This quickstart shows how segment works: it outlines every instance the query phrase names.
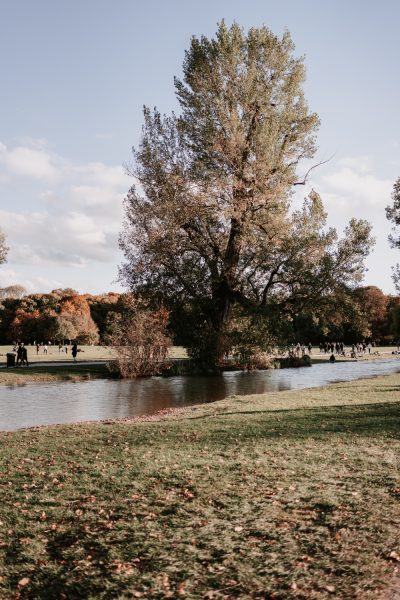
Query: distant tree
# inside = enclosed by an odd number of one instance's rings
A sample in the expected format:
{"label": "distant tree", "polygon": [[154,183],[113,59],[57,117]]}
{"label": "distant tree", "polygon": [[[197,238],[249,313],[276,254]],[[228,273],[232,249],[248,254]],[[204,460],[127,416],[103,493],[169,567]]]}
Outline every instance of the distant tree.
{"label": "distant tree", "polygon": [[90,308],[86,297],[75,293],[72,295],[66,295],[61,298],[59,308],[58,323],[61,328],[58,333],[68,331],[75,334],[72,337],[68,336],[67,339],[72,339],[80,343],[85,344],[97,343],[99,339],[98,329],[91,316],[90,312]]}
{"label": "distant tree", "polygon": [[392,337],[392,341],[395,341],[397,344],[400,340],[400,297],[396,296],[389,296],[388,299],[388,318],[387,316],[388,328],[387,335]]}
{"label": "distant tree", "polygon": [[14,341],[20,340],[28,343],[34,341],[39,342],[53,339],[55,330],[55,314],[50,310],[41,312],[37,309],[32,311],[27,312],[22,308],[18,308],[10,325],[9,332],[10,339]]}
{"label": "distant tree", "polygon": [[2,264],[6,262],[9,249],[6,242],[6,237],[4,233],[0,230],[0,264]]}
{"label": "distant tree", "polygon": [[336,288],[333,293],[324,296],[315,306],[308,307],[299,313],[293,312],[293,335],[290,339],[294,342],[300,341],[318,343],[325,341],[342,341],[347,344],[358,342],[371,336],[371,330],[360,305],[355,296],[358,288],[353,289],[346,286]]}
{"label": "distant tree", "polygon": [[388,334],[388,297],[376,286],[359,287],[354,291],[354,295],[362,313],[362,317],[369,330],[369,335],[365,336],[376,340],[385,338]]}
{"label": "distant tree", "polygon": [[364,221],[351,220],[342,240],[338,241],[334,229],[325,230],[326,217],[320,197],[314,192],[305,200],[303,208],[293,214],[289,209],[293,186],[306,181],[296,174],[301,161],[314,155],[318,116],[309,111],[302,89],[305,74],[303,60],[293,57],[294,47],[288,32],[280,39],[265,27],[250,29],[247,34],[236,24],[228,28],[222,22],[214,39],[193,38],[183,65],[184,79],[175,81],[176,93],[182,111],[180,116],[164,117],[156,110],[145,109],[143,135],[139,148],[135,150],[132,171],[140,185],[132,187],[126,200],[126,220],[120,243],[126,259],[119,273],[133,293],[152,299],[156,304],[161,301],[190,324],[186,337],[189,347],[198,360],[216,366],[242,335],[245,342],[248,319],[269,332],[264,345],[279,338],[285,328],[281,326],[291,315],[319,302],[338,287],[360,281],[371,242],[369,225]]}
{"label": "distant tree", "polygon": [[11,285],[4,288],[0,288],[0,300],[7,299],[17,299],[21,298],[26,294],[26,290],[24,286],[17,284],[13,284],[15,285]]}
{"label": "distant tree", "polygon": [[[400,233],[398,229],[400,226],[400,176],[394,184],[392,194],[392,204],[386,207],[386,213],[387,219],[393,223],[392,234],[389,235],[389,242],[393,248],[400,248]],[[393,269],[393,278],[397,291],[400,292],[400,266],[398,263]]]}
{"label": "distant tree", "polygon": [[72,288],[58,288],[54,290],[52,290],[51,295],[52,295],[57,298],[60,299],[67,296],[71,296],[80,295],[77,291]]}
{"label": "distant tree", "polygon": [[54,338],[58,341],[63,343],[66,341],[75,340],[78,336],[78,330],[75,325],[71,316],[63,314],[64,315],[57,314],[55,318],[55,323]]}
{"label": "distant tree", "polygon": [[[25,296],[18,300],[3,300],[4,316],[8,324],[4,337],[9,340],[20,339],[26,341],[71,340],[84,344],[98,343],[99,339],[98,329],[91,316],[87,297],[79,294],[69,294],[70,290],[66,290],[69,292],[44,294],[34,294]],[[4,330],[1,326],[0,331]]]}
{"label": "distant tree", "polygon": [[89,295],[87,297],[87,301],[89,305],[91,317],[97,326],[101,342],[103,343],[107,343],[107,339],[110,332],[109,324],[111,321],[114,313],[120,313],[124,311],[123,295],[111,292],[107,294],[93,296]]}

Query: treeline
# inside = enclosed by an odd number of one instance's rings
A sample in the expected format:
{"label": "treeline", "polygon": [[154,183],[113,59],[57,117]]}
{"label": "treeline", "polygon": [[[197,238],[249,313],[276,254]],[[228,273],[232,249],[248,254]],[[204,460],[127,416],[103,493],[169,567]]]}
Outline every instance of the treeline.
{"label": "treeline", "polygon": [[390,344],[400,339],[400,296],[385,295],[377,286],[367,286],[353,289],[344,288],[336,294],[325,297],[318,311],[308,310],[300,311],[293,315],[293,328],[292,341],[310,341],[317,343],[330,340],[342,341],[347,344],[357,343],[363,341],[373,341],[379,344]]}
{"label": "treeline", "polygon": [[81,344],[90,344],[107,343],[107,338],[112,322],[116,315],[124,311],[125,294],[111,293],[101,295],[79,294],[73,289],[58,289],[46,294],[31,294],[20,297],[5,297],[0,302],[0,337],[1,343],[11,343],[19,340],[29,343],[51,342],[75,341]]}
{"label": "treeline", "polygon": [[[12,297],[5,293],[0,301],[0,343],[10,343],[20,340],[26,343],[56,341],[75,341],[81,344],[107,344],[115,322],[129,312],[129,304],[130,294],[109,293],[101,295],[79,294],[71,289],[58,289],[46,294],[31,294],[20,297]],[[300,341],[316,344],[326,340],[340,340],[348,344],[365,340],[385,344],[400,340],[400,297],[387,295],[374,285],[352,289],[343,289],[341,293],[327,296],[317,311],[294,306],[292,317],[285,323],[285,339],[289,343]],[[169,321],[169,334],[176,345],[187,345],[187,339],[191,325],[184,312],[180,311],[175,314],[172,308]]]}

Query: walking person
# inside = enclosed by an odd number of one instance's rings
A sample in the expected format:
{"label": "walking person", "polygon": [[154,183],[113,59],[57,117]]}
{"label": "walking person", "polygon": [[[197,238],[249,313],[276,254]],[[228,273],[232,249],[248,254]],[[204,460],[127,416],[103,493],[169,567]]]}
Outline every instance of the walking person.
{"label": "walking person", "polygon": [[23,348],[21,343],[20,342],[17,349],[17,353],[16,366],[20,366],[22,364],[23,356]]}
{"label": "walking person", "polygon": [[72,350],[73,362],[77,362],[76,359],[77,354],[78,352],[77,345],[75,342],[72,347]]}
{"label": "walking person", "polygon": [[29,366],[27,350],[27,347],[25,346],[23,346],[22,351],[22,364],[26,366]]}

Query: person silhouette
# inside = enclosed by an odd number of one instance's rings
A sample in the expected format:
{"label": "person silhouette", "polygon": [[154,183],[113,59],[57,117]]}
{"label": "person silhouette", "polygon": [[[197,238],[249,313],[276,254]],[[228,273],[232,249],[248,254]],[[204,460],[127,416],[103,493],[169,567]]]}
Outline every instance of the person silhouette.
{"label": "person silhouette", "polygon": [[29,366],[27,350],[27,347],[25,346],[23,346],[22,351],[22,364]]}

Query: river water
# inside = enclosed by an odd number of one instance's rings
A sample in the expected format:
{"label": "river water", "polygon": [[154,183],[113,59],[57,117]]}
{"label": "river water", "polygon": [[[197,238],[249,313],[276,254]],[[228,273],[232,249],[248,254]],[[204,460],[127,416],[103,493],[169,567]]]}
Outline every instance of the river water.
{"label": "river water", "polygon": [[180,376],[167,378],[157,377],[135,380],[96,380],[84,382],[69,382],[45,384],[29,384],[17,386],[0,386],[0,430],[9,431],[31,426],[113,419],[153,414],[163,409],[180,407],[219,400],[233,394],[244,395],[316,387],[339,381],[347,381],[400,371],[400,358],[375,361],[321,363],[308,368],[288,369],[250,372],[227,372],[220,376]]}

